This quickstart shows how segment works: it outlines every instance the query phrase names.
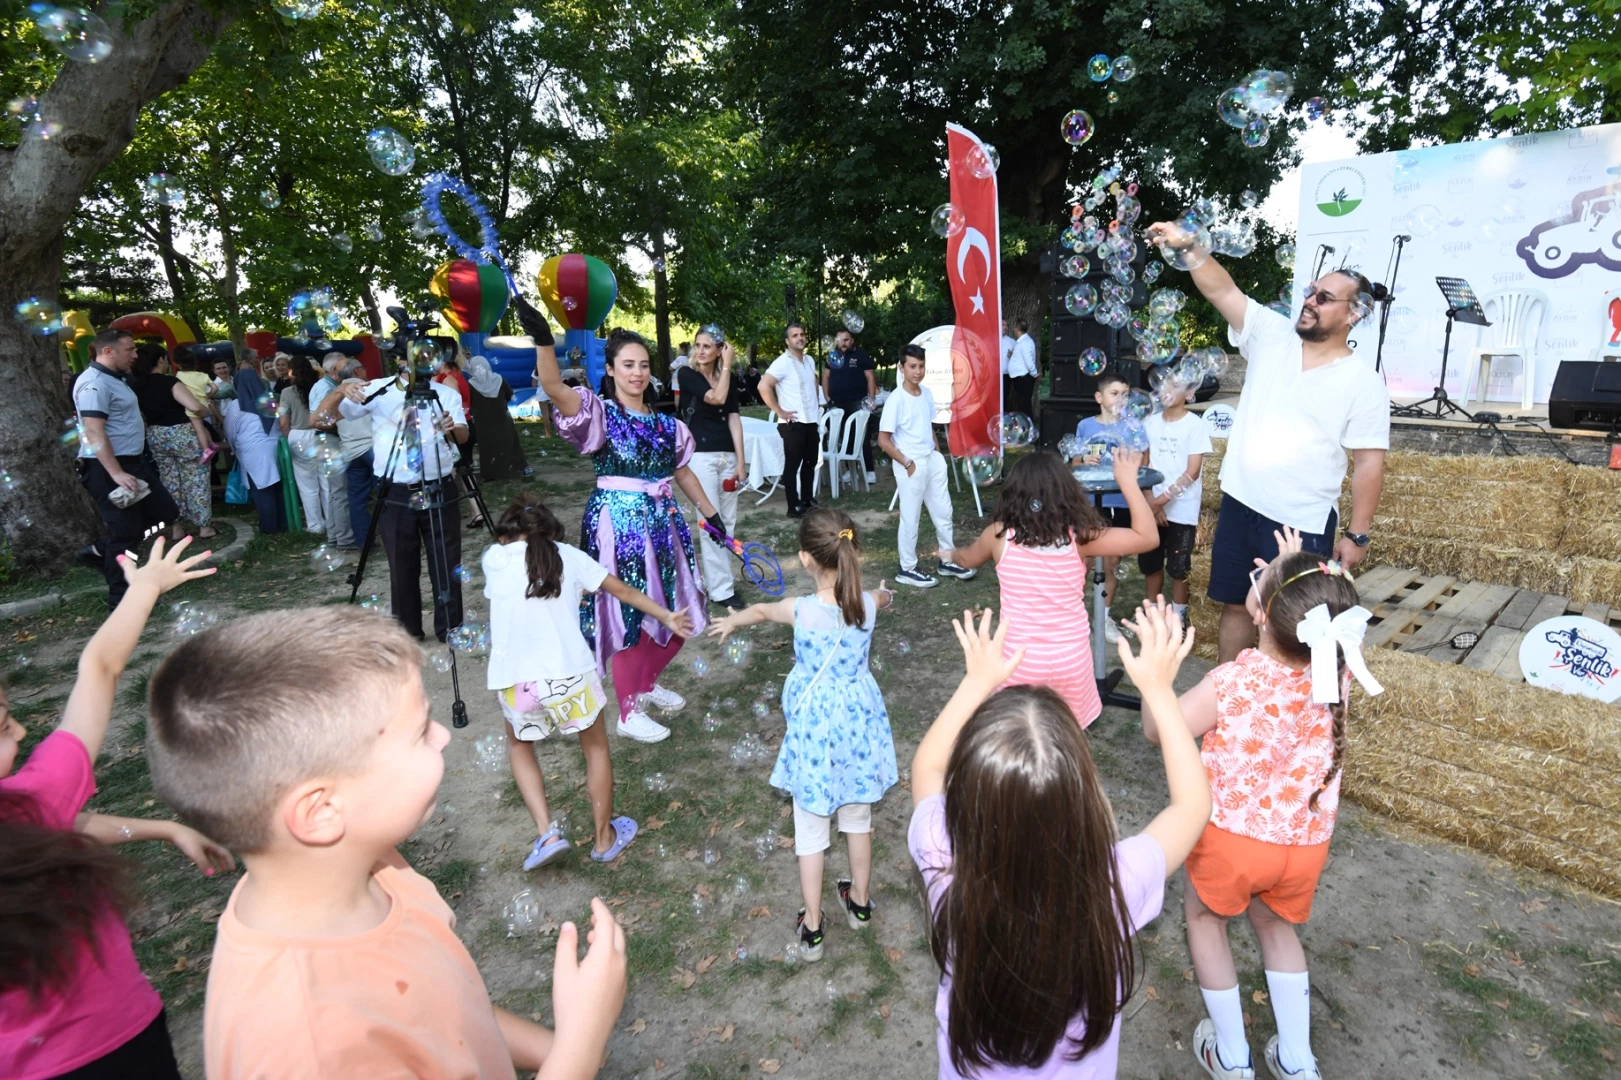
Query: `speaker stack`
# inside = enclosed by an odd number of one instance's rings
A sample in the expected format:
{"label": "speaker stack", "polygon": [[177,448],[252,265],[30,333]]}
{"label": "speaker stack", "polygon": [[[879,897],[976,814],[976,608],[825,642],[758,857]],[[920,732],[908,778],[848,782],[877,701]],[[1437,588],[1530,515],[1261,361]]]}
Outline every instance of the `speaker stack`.
{"label": "speaker stack", "polygon": [[1566,361],[1559,366],[1549,400],[1549,420],[1553,426],[1563,428],[1591,428],[1608,431],[1621,430],[1621,362]]}
{"label": "speaker stack", "polygon": [[[1084,280],[1102,295],[1102,284],[1109,277],[1093,254],[1087,255],[1094,268],[1083,280],[1064,276],[1060,266],[1073,252],[1056,242],[1041,260],[1044,269],[1051,267],[1049,361],[1052,392],[1040,401],[1040,445],[1053,448],[1064,435],[1073,433],[1080,419],[1100,413],[1094,397],[1098,378],[1081,371],[1081,353],[1090,348],[1098,348],[1106,355],[1108,369],[1120,373],[1132,387],[1142,387],[1142,370],[1136,355],[1136,342],[1126,330],[1112,328],[1089,317],[1072,316],[1065,305],[1065,297],[1071,287]],[[1141,247],[1133,264],[1139,279],[1133,282],[1132,308],[1146,304],[1146,287],[1139,278],[1146,258]]]}

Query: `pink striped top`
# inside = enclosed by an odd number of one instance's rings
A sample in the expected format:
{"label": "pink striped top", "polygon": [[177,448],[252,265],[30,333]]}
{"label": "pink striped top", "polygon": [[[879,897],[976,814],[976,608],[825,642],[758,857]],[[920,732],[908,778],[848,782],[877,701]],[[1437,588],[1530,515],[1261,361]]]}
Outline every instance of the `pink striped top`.
{"label": "pink striped top", "polygon": [[1072,543],[1059,550],[1027,548],[1016,543],[1010,529],[1002,558],[996,566],[1000,586],[1001,618],[1008,626],[1006,645],[1009,655],[1021,645],[1026,649],[1025,657],[1007,685],[1047,685],[1065,699],[1084,729],[1102,713],[1091,653],[1091,631],[1087,608],[1087,569]]}

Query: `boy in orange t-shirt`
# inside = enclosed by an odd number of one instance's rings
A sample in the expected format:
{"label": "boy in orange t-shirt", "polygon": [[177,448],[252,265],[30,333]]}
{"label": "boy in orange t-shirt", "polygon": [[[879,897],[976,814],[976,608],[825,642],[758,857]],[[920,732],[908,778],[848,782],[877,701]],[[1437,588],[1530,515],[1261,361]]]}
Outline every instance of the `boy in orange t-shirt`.
{"label": "boy in orange t-shirt", "polygon": [[[147,750],[155,789],[186,821],[200,823],[241,856],[246,870],[219,921],[205,1006],[204,1055],[209,1080],[339,1077],[511,1078],[517,1069],[536,1070],[542,1080],[595,1077],[626,990],[625,936],[600,899],[594,901],[590,949],[581,963],[573,923],[560,930],[553,986],[556,1033],[492,1006],[480,973],[454,931],[454,916],[431,882],[414,872],[395,849],[431,815],[449,734],[432,716],[420,676],[420,649],[396,623],[354,609],[319,608],[252,615],[193,637],[172,652],[150,680]],[[265,641],[279,642],[277,682],[265,684],[258,663]]]}

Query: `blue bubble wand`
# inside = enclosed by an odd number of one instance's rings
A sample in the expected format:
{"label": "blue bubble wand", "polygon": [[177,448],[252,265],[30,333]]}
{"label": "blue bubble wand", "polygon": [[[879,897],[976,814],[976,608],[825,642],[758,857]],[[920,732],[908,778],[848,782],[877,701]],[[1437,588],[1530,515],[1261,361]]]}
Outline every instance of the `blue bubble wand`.
{"label": "blue bubble wand", "polygon": [[[433,173],[425,180],[422,195],[422,208],[432,226],[461,257],[473,262],[497,265],[503,271],[512,294],[518,293],[513,275],[499,249],[499,239],[494,220],[478,195],[458,179],[443,173]],[[446,221],[441,208],[441,198],[446,195],[460,198],[480,225],[480,243],[475,246],[461,237]]]}
{"label": "blue bubble wand", "polygon": [[745,579],[766,594],[775,597],[783,595],[786,587],[780,563],[771,550],[758,542],[745,543],[717,529],[707,521],[703,521],[700,526],[716,541],[741,560]]}

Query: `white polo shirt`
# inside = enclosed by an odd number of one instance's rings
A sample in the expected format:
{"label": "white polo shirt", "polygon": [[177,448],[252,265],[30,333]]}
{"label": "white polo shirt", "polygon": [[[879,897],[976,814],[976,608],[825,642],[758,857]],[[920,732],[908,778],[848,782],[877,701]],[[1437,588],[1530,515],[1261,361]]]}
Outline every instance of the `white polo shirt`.
{"label": "white polo shirt", "polygon": [[1006,373],[1012,378],[1031,376],[1039,375],[1036,354],[1036,348],[1033,338],[1026,332],[1016,338]]}
{"label": "white polo shirt", "polygon": [[[344,420],[370,419],[372,427],[373,470],[378,477],[385,475],[408,404],[405,393],[394,378],[369,381],[364,385],[368,396],[385,385],[389,388],[375,399],[363,404],[344,399],[339,403],[340,414]],[[394,455],[393,481],[401,483],[412,483],[422,480],[436,480],[452,472],[459,455],[450,448],[449,437],[434,430],[435,410],[425,402],[416,412],[422,456],[421,469],[411,468],[402,440],[399,454]],[[432,391],[442,411],[450,416],[454,426],[466,426],[466,419],[459,392],[452,386],[442,383],[431,383]]]}
{"label": "white polo shirt", "polygon": [[879,430],[890,434],[894,444],[908,459],[921,460],[937,450],[932,424],[935,413],[935,404],[929,389],[921,386],[918,395],[910,394],[903,386],[890,393],[884,404],[880,419]]}
{"label": "white polo shirt", "polygon": [[1015,338],[1003,334],[1000,339],[1001,357],[1000,367],[1001,373],[1004,377],[1008,376],[1011,357],[1015,344]]}
{"label": "white polo shirt", "polygon": [[1367,361],[1352,354],[1310,371],[1303,370],[1303,343],[1287,318],[1249,298],[1242,332],[1229,328],[1229,339],[1249,363],[1220,475],[1221,490],[1263,516],[1303,532],[1322,533],[1330,510],[1338,503],[1351,449],[1389,449],[1389,394],[1381,378]]}
{"label": "white polo shirt", "polygon": [[820,418],[819,390],[814,360],[807,355],[796,361],[791,353],[784,351],[769,367],[765,373],[777,380],[775,391],[778,403],[783,410],[797,414],[797,422],[815,424]]}

